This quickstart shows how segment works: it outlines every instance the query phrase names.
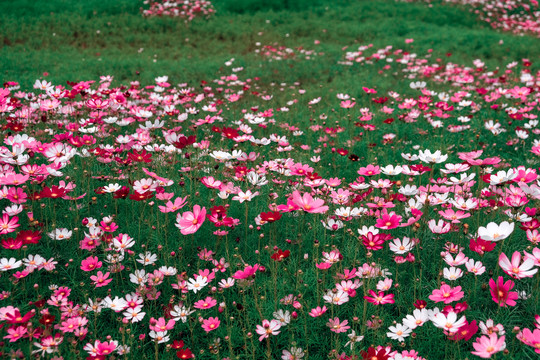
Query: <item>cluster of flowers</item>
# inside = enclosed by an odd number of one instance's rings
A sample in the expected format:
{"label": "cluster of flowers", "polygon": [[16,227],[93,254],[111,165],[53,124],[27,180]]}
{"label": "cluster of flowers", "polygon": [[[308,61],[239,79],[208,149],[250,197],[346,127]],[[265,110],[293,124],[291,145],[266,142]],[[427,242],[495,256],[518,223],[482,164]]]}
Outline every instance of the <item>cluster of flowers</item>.
{"label": "cluster of flowers", "polygon": [[177,17],[183,18],[187,21],[191,21],[195,18],[200,17],[209,18],[215,14],[215,10],[210,0],[145,0],[144,4],[150,7],[149,8],[141,9],[143,16],[148,17],[156,16]]}
{"label": "cluster of flowers", "polygon": [[[280,45],[276,43],[268,45],[262,45],[259,41],[254,45],[256,46],[255,53],[261,56],[270,61],[277,60],[275,61],[292,59],[299,60],[311,60],[318,56],[324,55],[324,53],[313,50],[308,50],[301,47],[291,48],[284,46]],[[317,40],[315,44],[319,43]]]}
{"label": "cluster of flowers", "polygon": [[[444,2],[463,6],[470,9],[470,11],[475,13],[481,20],[487,22],[492,28],[521,35],[526,34],[531,34],[535,36],[540,36],[540,7],[537,0],[516,0],[512,1],[498,0],[444,0]],[[420,0],[431,4],[432,0]]]}
{"label": "cluster of flowers", "polygon": [[[420,330],[431,325],[444,339],[468,346],[473,354],[485,358],[505,350],[509,326],[524,351],[540,353],[540,319],[526,311],[538,304],[540,255],[540,182],[535,164],[540,147],[537,115],[540,93],[530,63],[512,64],[498,77],[477,60],[474,68],[448,64],[429,66],[406,53],[387,49],[376,58],[399,57],[405,74],[415,74],[426,82],[415,82],[401,95],[394,91],[376,98],[378,90],[366,84],[362,95],[371,107],[358,108],[356,99],[345,93],[309,100],[298,96],[306,92],[293,84],[294,95],[277,106],[255,79],[241,79],[241,67],[196,89],[185,84],[171,85],[167,76],[156,78],[153,85],[143,87],[137,82],[113,88],[111,77],[56,86],[42,79],[35,82],[36,93],[21,91],[10,81],[0,91],[0,110],[5,137],[0,150],[0,198],[2,202],[0,275],[0,332],[14,358],[27,350],[45,356],[84,350],[92,360],[144,351],[146,347],[174,349],[178,358],[187,359],[207,349],[214,353],[227,352],[232,358],[239,347],[262,359],[265,350],[247,342],[256,333],[272,353],[271,340],[286,344],[285,332],[306,343],[279,346],[282,359],[300,358],[320,346],[308,343],[307,328],[327,331],[348,350],[333,357],[343,359],[424,359],[416,350],[397,350],[390,346],[370,346],[363,340],[431,342]],[[448,124],[446,136],[454,136],[453,120],[466,124],[494,146],[469,142],[432,151],[388,131],[396,119],[411,131],[434,136]],[[395,161],[361,159],[356,153],[362,140],[368,157],[383,139],[377,155],[400,146]],[[499,149],[512,149],[520,145],[520,159],[504,158]],[[506,317],[510,308],[527,313],[517,324]],[[299,122],[294,113],[309,110],[313,121]],[[483,282],[491,297],[483,301],[477,281]],[[447,94],[428,89],[432,84],[450,86]],[[337,108],[331,127],[326,123],[329,107]],[[435,271],[424,265],[433,258],[440,258]],[[115,336],[102,334],[100,328],[115,328]],[[371,334],[384,326],[384,340]],[[493,112],[501,122],[485,120]]]}

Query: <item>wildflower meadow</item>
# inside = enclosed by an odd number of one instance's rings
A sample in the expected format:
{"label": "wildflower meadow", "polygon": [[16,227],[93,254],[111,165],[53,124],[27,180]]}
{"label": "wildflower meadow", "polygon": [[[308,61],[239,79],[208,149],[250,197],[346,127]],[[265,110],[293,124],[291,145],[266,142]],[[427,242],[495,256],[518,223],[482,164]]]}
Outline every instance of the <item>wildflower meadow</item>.
{"label": "wildflower meadow", "polygon": [[540,12],[538,1],[468,0],[335,0],[186,0],[46,1],[0,1],[0,85],[0,359],[118,359],[313,360],[540,359]]}

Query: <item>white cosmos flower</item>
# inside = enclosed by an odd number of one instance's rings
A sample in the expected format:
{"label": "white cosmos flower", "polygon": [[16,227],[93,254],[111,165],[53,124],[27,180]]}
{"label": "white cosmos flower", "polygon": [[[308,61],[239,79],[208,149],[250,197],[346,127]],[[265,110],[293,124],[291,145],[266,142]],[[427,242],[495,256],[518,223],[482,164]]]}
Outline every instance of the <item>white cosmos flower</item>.
{"label": "white cosmos flower", "polygon": [[492,241],[496,242],[507,238],[514,230],[514,223],[509,223],[505,221],[499,225],[494,222],[490,222],[486,227],[479,227],[478,232],[479,237],[484,240],[488,241]]}

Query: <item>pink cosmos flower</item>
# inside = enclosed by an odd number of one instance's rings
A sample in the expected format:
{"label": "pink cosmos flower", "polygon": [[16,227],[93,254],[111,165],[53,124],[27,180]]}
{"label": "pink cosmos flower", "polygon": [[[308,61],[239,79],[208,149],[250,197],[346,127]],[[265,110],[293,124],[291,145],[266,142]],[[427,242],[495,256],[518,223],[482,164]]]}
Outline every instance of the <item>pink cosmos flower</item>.
{"label": "pink cosmos flower", "polygon": [[150,327],[149,325],[150,330],[152,330],[156,332],[162,332],[173,329],[175,324],[175,320],[171,319],[168,321],[165,320],[165,318],[161,317],[157,320],[156,319],[152,317],[150,320]]}
{"label": "pink cosmos flower", "polygon": [[345,100],[347,101],[341,101],[340,106],[343,108],[347,109],[351,108],[355,106],[356,102],[354,102],[350,100]]}
{"label": "pink cosmos flower", "polygon": [[524,250],[525,258],[526,259],[530,259],[534,261],[535,266],[540,267],[540,248],[533,248],[532,250],[532,254],[528,253],[525,251]]}
{"label": "pink cosmos flower", "polygon": [[187,196],[183,198],[179,197],[175,198],[174,204],[172,201],[168,201],[165,206],[158,206],[159,209],[162,213],[175,212],[185,206],[187,201]]}
{"label": "pink cosmos flower", "polygon": [[345,320],[341,323],[339,319],[340,318],[336,317],[333,319],[329,319],[329,321],[326,325],[329,327],[332,332],[339,333],[346,332],[349,328],[350,330],[350,326],[347,326],[349,320]]}
{"label": "pink cosmos flower", "polygon": [[315,318],[316,317],[322,316],[327,310],[326,306],[323,306],[322,308],[318,306],[310,311],[309,315]]}
{"label": "pink cosmos flower", "polygon": [[195,308],[200,309],[208,309],[213,307],[217,304],[217,300],[211,297],[207,297],[203,300],[200,300],[195,303],[194,306]]}
{"label": "pink cosmos flower", "polygon": [[517,339],[521,341],[525,344],[534,348],[536,353],[540,354],[540,329],[535,329],[532,331],[527,328],[526,328],[517,334]]}
{"label": "pink cosmos flower", "polygon": [[431,219],[428,223],[429,228],[433,233],[438,234],[444,234],[449,232],[451,227],[450,223],[448,223],[442,220],[440,220],[436,223],[434,219]]}
{"label": "pink cosmos flower", "polygon": [[365,167],[361,167],[358,171],[358,175],[359,174],[363,176],[371,176],[380,174],[380,167],[378,166],[374,166],[370,164]]}
{"label": "pink cosmos flower", "polygon": [[281,332],[277,330],[281,329],[281,322],[277,320],[274,319],[270,321],[266,320],[263,320],[262,327],[261,325],[257,325],[256,330],[257,334],[262,335],[259,337],[259,341],[261,341],[266,338],[267,338],[271,335],[277,335]]}
{"label": "pink cosmos flower", "polygon": [[297,190],[292,193],[292,202],[296,205],[301,208],[305,211],[309,213],[324,213],[328,210],[329,206],[324,206],[324,200],[320,199],[315,199],[309,194],[305,192],[303,196]]}
{"label": "pink cosmos flower", "polygon": [[508,258],[504,253],[501,253],[499,259],[499,265],[503,270],[507,274],[512,277],[516,279],[521,279],[527,277],[533,277],[533,275],[537,273],[538,269],[532,269],[535,265],[535,261],[533,259],[526,257],[524,262],[520,266],[522,255],[521,257],[521,253],[517,251],[513,253],[511,261]]}
{"label": "pink cosmos flower", "polygon": [[14,230],[21,225],[17,223],[19,219],[16,215],[10,219],[9,220],[9,215],[4,213],[2,217],[2,219],[0,219],[0,234],[6,234],[16,231]]}
{"label": "pink cosmos flower", "polygon": [[482,336],[476,339],[476,341],[472,344],[476,351],[472,351],[471,353],[478,356],[482,358],[491,358],[492,355],[505,349],[506,347],[505,336],[498,338],[497,333],[493,333],[488,336]]}
{"label": "pink cosmos flower", "polygon": [[9,339],[9,342],[15,342],[22,338],[27,332],[27,327],[25,326],[12,326],[7,329],[7,331],[8,335],[4,336],[5,339]]}
{"label": "pink cosmos flower", "polygon": [[183,235],[193,234],[199,229],[205,220],[206,212],[206,208],[202,208],[198,205],[193,206],[193,212],[188,211],[181,214],[183,215],[177,214],[177,222],[175,226],[178,227]]}
{"label": "pink cosmos flower", "polygon": [[460,300],[464,296],[464,292],[461,290],[461,286],[456,286],[458,287],[453,288],[446,284],[443,284],[440,289],[435,289],[429,297],[430,300],[437,302],[443,302],[446,304],[456,301]]}
{"label": "pink cosmos flower", "polygon": [[94,281],[94,284],[96,288],[105,286],[111,282],[113,278],[108,278],[110,274],[110,272],[106,272],[104,275],[101,271],[98,271],[96,275],[90,277],[90,279]]}
{"label": "pink cosmos flower", "polygon": [[204,331],[209,332],[217,329],[220,325],[220,320],[216,317],[211,317],[207,319],[204,319],[203,322],[202,327]]}

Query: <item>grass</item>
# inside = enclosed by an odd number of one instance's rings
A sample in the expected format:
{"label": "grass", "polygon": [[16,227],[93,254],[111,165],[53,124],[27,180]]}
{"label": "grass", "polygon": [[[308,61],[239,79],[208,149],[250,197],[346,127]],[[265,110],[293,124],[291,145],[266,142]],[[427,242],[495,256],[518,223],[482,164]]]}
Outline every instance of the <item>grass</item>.
{"label": "grass", "polygon": [[[481,56],[487,62],[509,61],[525,57],[536,58],[540,53],[536,39],[529,37],[518,37],[494,32],[477,21],[473,15],[458,8],[436,5],[430,8],[417,4],[398,3],[388,0],[343,2],[298,7],[292,10],[276,8],[277,1],[257,10],[254,2],[225,1],[215,5],[219,14],[208,21],[197,20],[187,25],[175,18],[155,18],[145,19],[140,16],[138,3],[131,1],[102,2],[98,1],[81,2],[51,1],[44,4],[31,1],[5,2],[0,16],[3,26],[0,43],[5,44],[0,51],[2,70],[0,77],[2,81],[17,80],[27,89],[47,71],[49,80],[60,83],[70,80],[94,79],[104,74],[112,74],[119,83],[138,79],[144,84],[152,83],[157,74],[167,74],[173,81],[194,83],[215,76],[222,63],[233,57],[246,67],[249,75],[266,77],[265,81],[298,81],[315,85],[318,74],[328,71],[332,84],[337,87],[351,76],[335,65],[344,45],[370,44],[381,47],[391,44],[400,44],[407,38],[415,38],[415,50],[421,52],[431,48],[450,53],[456,61],[465,62]],[[254,54],[254,43],[268,44],[278,41],[284,46],[312,48],[315,38],[322,42],[316,49],[325,53],[310,69],[298,67],[291,73],[285,64],[265,64],[267,71],[260,72],[261,59]],[[360,71],[354,74],[356,79],[364,79],[369,73]],[[239,4],[245,9],[241,14]]]}

